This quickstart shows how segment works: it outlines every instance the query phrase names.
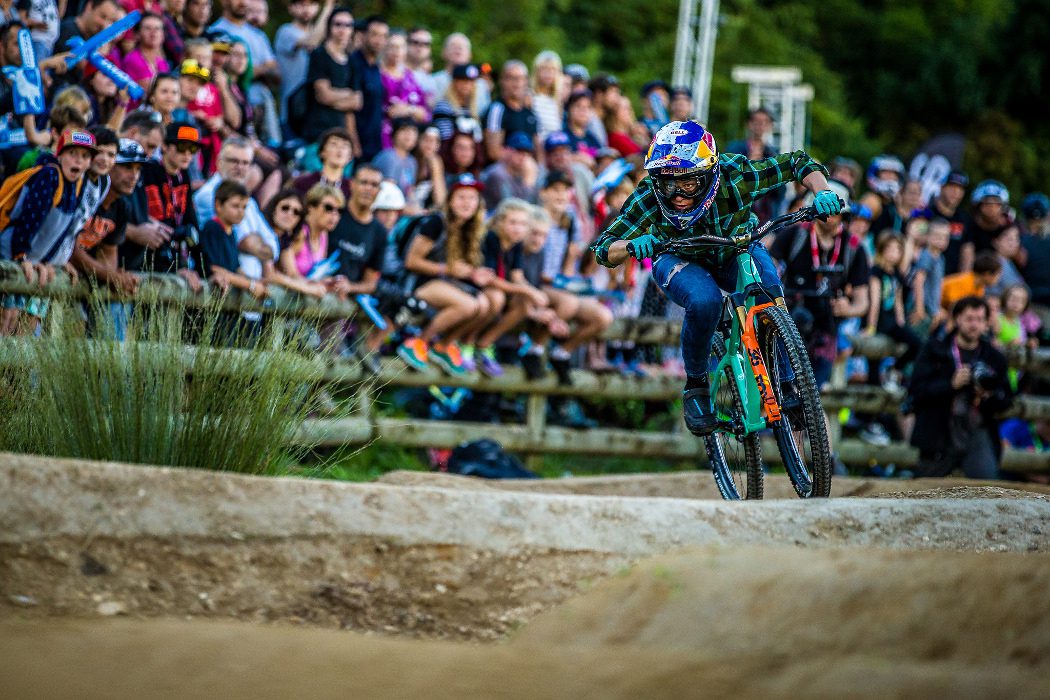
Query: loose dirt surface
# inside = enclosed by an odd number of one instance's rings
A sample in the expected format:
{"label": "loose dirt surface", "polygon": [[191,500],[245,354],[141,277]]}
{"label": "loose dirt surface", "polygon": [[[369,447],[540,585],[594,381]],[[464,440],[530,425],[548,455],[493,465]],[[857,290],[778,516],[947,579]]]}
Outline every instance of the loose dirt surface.
{"label": "loose dirt surface", "polygon": [[[0,697],[789,697],[1047,697],[1050,642],[1050,507],[1044,487],[1019,488],[1000,482],[836,480],[835,493],[855,496],[822,501],[717,502],[706,473],[493,483],[440,474],[396,473],[373,485],[274,479],[0,455]],[[787,493],[787,482],[771,476],[767,491]]]}

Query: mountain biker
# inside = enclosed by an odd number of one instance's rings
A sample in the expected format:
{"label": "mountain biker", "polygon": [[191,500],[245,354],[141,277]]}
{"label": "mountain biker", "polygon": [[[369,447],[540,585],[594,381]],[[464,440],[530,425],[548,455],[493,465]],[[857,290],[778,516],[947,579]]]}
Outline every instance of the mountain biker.
{"label": "mountain biker", "polygon": [[[591,246],[599,263],[614,268],[632,256],[641,259],[653,257],[657,243],[697,235],[714,235],[744,241],[756,230],[757,218],[750,210],[754,200],[788,182],[797,181],[814,194],[814,206],[820,216],[839,214],[842,206],[837,195],[828,186],[826,169],[801,150],[752,161],[740,154],[719,154],[713,135],[696,121],[673,121],[658,130],[649,148],[644,165],[648,173],[625,203],[620,214]],[[707,435],[718,426],[712,406],[708,369],[711,341],[723,307],[720,289],[734,290],[736,277],[735,252],[724,247],[711,247],[709,252],[686,256],[659,253],[653,263],[653,277],[667,296],[685,309],[681,344],[687,379],[683,396],[685,424],[694,435]],[[777,298],[784,294],[771,257],[759,242],[748,246],[764,284]],[[794,389],[782,386],[783,396],[790,396]]]}

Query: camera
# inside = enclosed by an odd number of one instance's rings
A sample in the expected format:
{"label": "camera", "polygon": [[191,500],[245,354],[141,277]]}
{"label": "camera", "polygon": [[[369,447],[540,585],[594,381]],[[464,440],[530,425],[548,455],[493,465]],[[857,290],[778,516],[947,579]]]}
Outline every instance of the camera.
{"label": "camera", "polygon": [[981,361],[977,361],[972,364],[971,368],[972,384],[986,391],[993,391],[997,385],[997,373],[987,364]]}

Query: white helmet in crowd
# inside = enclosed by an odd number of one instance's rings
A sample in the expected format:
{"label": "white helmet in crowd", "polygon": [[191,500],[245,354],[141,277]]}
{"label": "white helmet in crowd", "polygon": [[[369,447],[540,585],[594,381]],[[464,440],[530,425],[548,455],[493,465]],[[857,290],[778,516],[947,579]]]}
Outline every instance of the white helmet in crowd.
{"label": "white helmet in crowd", "polygon": [[[886,199],[891,199],[896,196],[900,189],[906,174],[905,166],[897,156],[883,154],[873,158],[866,174],[868,188]],[[894,178],[884,178],[879,175],[884,172],[890,172],[895,174]]]}
{"label": "white helmet in crowd", "polygon": [[403,210],[406,206],[406,200],[403,193],[399,187],[390,180],[384,180],[381,184],[380,189],[372,205],[372,210]]}

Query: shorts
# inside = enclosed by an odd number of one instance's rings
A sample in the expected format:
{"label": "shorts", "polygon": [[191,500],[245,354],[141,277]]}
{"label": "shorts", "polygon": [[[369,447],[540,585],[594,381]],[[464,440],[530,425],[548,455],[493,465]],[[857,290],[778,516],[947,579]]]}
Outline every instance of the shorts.
{"label": "shorts", "polygon": [[17,294],[8,294],[3,296],[3,308],[8,309],[16,309],[40,319],[45,319],[49,310],[50,300],[46,298],[29,296]]}

